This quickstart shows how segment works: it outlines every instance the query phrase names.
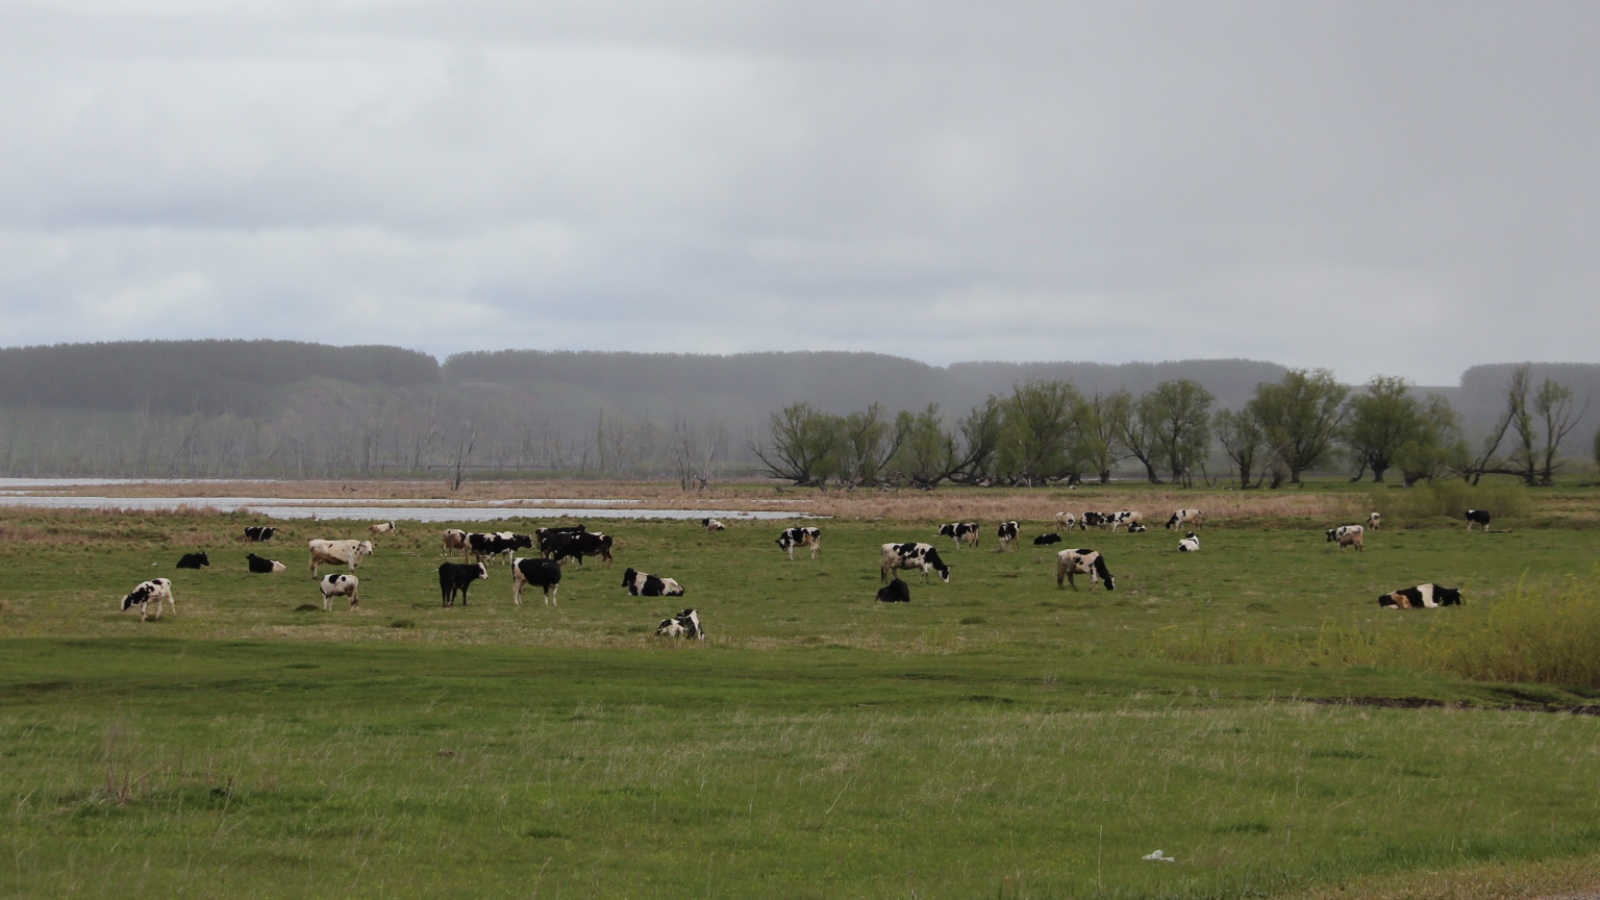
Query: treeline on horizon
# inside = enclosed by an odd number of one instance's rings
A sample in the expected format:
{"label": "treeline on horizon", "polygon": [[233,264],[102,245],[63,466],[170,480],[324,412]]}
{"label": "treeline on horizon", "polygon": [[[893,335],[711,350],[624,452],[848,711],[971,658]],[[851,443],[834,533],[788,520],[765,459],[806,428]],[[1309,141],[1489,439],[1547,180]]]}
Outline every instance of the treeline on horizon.
{"label": "treeline on horizon", "polygon": [[[578,351],[512,350],[455,354],[441,363],[426,353],[388,346],[343,347],[294,341],[201,340],[120,342],[0,348],[0,474],[156,477],[341,477],[432,474],[451,469],[487,474],[692,478],[688,473],[752,473],[762,469],[754,451],[768,441],[772,414],[798,402],[840,417],[871,407],[923,413],[933,404],[951,418],[1029,382],[1066,382],[1087,398],[1124,391],[1137,397],[1180,378],[1202,385],[1220,409],[1242,409],[1262,383],[1279,381],[1290,370],[1278,364],[1245,359],[1123,364],[966,362],[940,367],[881,353],[810,351],[721,355]],[[1454,405],[1469,436],[1493,426],[1514,364],[1473,366],[1458,385],[1412,389],[1440,394]],[[1600,365],[1533,365],[1534,377],[1553,377],[1574,389],[1581,407],[1600,384]],[[1590,432],[1595,412],[1584,408],[1580,431]]]}

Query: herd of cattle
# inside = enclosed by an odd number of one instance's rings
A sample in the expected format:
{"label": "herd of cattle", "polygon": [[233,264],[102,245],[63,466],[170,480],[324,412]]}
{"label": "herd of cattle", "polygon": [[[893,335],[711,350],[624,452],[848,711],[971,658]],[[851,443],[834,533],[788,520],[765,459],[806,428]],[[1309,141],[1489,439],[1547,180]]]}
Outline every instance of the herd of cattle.
{"label": "herd of cattle", "polygon": [[[555,605],[564,563],[595,557],[608,564],[613,561],[614,538],[581,525],[535,529],[535,533],[442,531],[442,546],[445,553],[461,552],[464,562],[442,562],[438,569],[442,606],[453,607],[458,597],[465,607],[471,585],[490,576],[487,562],[503,556],[512,569],[514,605],[522,606],[522,590],[530,585],[541,589],[546,605]],[[318,580],[324,610],[330,610],[335,597],[348,597],[350,610],[359,607],[359,578],[354,574],[361,561],[375,551],[371,540],[308,540],[311,577],[316,578],[322,565],[346,566],[348,572],[325,575]],[[910,602],[910,586],[897,575],[899,571],[920,570],[923,585],[935,571],[945,584],[951,581],[951,570],[931,543],[899,542],[881,544],[879,602]],[[1075,576],[1084,575],[1110,592],[1116,583],[1103,554],[1091,548],[1062,549],[1056,554],[1055,577],[1057,589],[1067,585],[1076,590]],[[1463,603],[1459,589],[1426,583],[1380,595],[1377,602],[1384,609],[1432,608]],[[1139,511],[1088,512],[1079,516],[1067,511],[1055,515],[1059,530],[1146,531]],[[122,599],[123,611],[139,607],[142,621],[176,607],[170,579],[156,578],[141,583]],[[629,568],[623,574],[621,585],[633,597],[682,597],[686,590],[677,580]],[[1366,532],[1381,528],[1382,514],[1373,511],[1364,524],[1341,525],[1326,530],[1326,540],[1343,552],[1348,546],[1363,551]],[[814,561],[821,551],[821,529],[810,525],[784,529],[774,543],[793,560],[795,549],[809,550]],[[689,608],[660,622],[655,634],[703,639],[705,635],[696,610]],[[975,521],[941,524],[937,536],[951,538],[954,549],[980,546],[981,528]],[[1201,527],[1204,517],[1199,509],[1179,509],[1165,521],[1167,530]],[[1021,524],[1007,520],[997,526],[998,552],[1017,549]],[[270,574],[288,571],[284,563],[249,552],[246,561],[249,573]],[[206,552],[184,554],[175,567],[196,570],[211,565]],[[270,542],[277,530],[272,526],[248,526],[243,533],[250,542]],[[1469,531],[1476,526],[1487,532],[1492,517],[1486,510],[1468,510],[1465,515]],[[1191,529],[1176,545],[1179,552],[1199,552],[1199,535]],[[1034,546],[1048,546],[1064,540],[1058,531],[1035,536]],[[726,530],[724,523],[707,517],[699,522],[709,533]],[[372,535],[396,531],[391,521],[368,526]],[[540,556],[518,556],[516,551],[536,549]]]}

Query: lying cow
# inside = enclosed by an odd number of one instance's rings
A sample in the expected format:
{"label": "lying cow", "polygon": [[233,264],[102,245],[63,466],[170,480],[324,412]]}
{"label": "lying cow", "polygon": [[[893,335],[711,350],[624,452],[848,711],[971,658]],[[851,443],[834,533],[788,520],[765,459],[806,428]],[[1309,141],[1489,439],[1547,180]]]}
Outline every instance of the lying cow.
{"label": "lying cow", "polygon": [[950,583],[950,567],[945,565],[934,547],[927,543],[908,542],[906,543],[888,543],[881,545],[880,582],[888,582],[891,572],[896,570],[921,569],[923,583],[927,584],[929,571],[938,571],[943,582]]}
{"label": "lying cow", "polygon": [[1128,525],[1128,533],[1143,533],[1147,531],[1147,526],[1141,523],[1136,522]]}
{"label": "lying cow", "polygon": [[716,532],[726,530],[725,524],[714,518],[701,518],[701,525],[709,532]]}
{"label": "lying cow", "polygon": [[563,539],[555,540],[552,559],[559,563],[575,558],[581,568],[585,556],[598,556],[602,562],[608,565],[613,561],[612,550],[614,545],[612,536],[599,532],[584,532],[570,533]]}
{"label": "lying cow", "polygon": [[243,530],[247,539],[254,542],[261,542],[269,540],[274,536],[276,530],[274,526],[266,526],[256,525],[254,526],[246,526]]}
{"label": "lying cow", "polygon": [[195,569],[197,570],[210,565],[208,555],[204,552],[190,553],[184,554],[176,564],[176,568],[183,569]]}
{"label": "lying cow", "polygon": [[1000,523],[997,529],[997,533],[1000,550],[1015,549],[1015,544],[1019,536],[1019,523],[1014,521]]}
{"label": "lying cow", "polygon": [[545,604],[556,605],[556,595],[562,575],[560,563],[540,557],[522,558],[513,559],[512,563],[514,586],[514,605],[521,606],[521,595],[524,585],[533,585],[543,589]]}
{"label": "lying cow", "polygon": [[149,618],[150,605],[154,605],[155,619],[161,618],[163,601],[167,604],[175,614],[175,599],[173,595],[171,581],[165,578],[156,578],[141,583],[123,598],[121,606],[123,612],[137,605],[141,611],[141,622]]}
{"label": "lying cow", "polygon": [[1056,533],[1046,533],[1038,536],[1033,539],[1034,546],[1045,546],[1060,543],[1062,539],[1061,535]]}
{"label": "lying cow", "polygon": [[278,573],[286,571],[286,566],[282,562],[261,557],[253,553],[248,553],[247,558],[248,572],[258,574]]}
{"label": "lying cow", "polygon": [[445,562],[440,564],[438,571],[442,602],[442,607],[454,607],[456,595],[459,591],[462,607],[468,604],[468,590],[474,581],[487,579],[488,575],[487,567],[482,563],[461,563]]}
{"label": "lying cow", "polygon": [[820,528],[799,526],[789,528],[782,532],[776,542],[780,549],[787,552],[790,560],[794,559],[794,549],[799,548],[810,548],[811,558],[815,561],[820,550]]}
{"label": "lying cow", "polygon": [[1391,609],[1434,608],[1443,606],[1464,604],[1459,589],[1451,588],[1429,583],[1401,589],[1378,597],[1378,603],[1382,608]]}
{"label": "lying cow", "polygon": [[1090,549],[1064,549],[1057,554],[1056,580],[1058,589],[1062,587],[1064,581],[1076,590],[1074,576],[1078,574],[1086,574],[1090,576],[1090,584],[1103,583],[1106,590],[1113,591],[1115,582],[1100,552]]}
{"label": "lying cow", "polygon": [[1189,532],[1185,538],[1178,543],[1178,550],[1181,552],[1198,552],[1200,549],[1200,543],[1197,534],[1193,532]]}
{"label": "lying cow", "polygon": [[655,632],[656,636],[671,637],[680,637],[703,640],[705,634],[695,609],[691,608],[683,610],[677,614],[661,621]]}
{"label": "lying cow", "polygon": [[627,568],[622,579],[622,586],[633,596],[682,596],[685,592],[682,586],[672,578],[664,578]]}
{"label": "lying cow", "polygon": [[886,586],[879,589],[876,595],[876,600],[880,602],[910,602],[910,594],[908,584],[896,575]]}
{"label": "lying cow", "polygon": [[376,523],[368,526],[368,531],[373,534],[381,534],[390,533],[396,531],[396,525],[391,521],[386,522]]}
{"label": "lying cow", "polygon": [[1364,530],[1362,525],[1352,524],[1329,529],[1326,532],[1326,542],[1337,542],[1339,552],[1343,552],[1347,546],[1354,546],[1358,552],[1362,551],[1364,546]]}
{"label": "lying cow", "polygon": [[958,551],[962,542],[969,543],[975,548],[979,547],[980,539],[979,523],[975,522],[958,522],[941,525],[938,532],[939,536],[948,537],[952,539]]}
{"label": "lying cow", "polygon": [[360,559],[373,553],[374,547],[370,541],[313,539],[308,541],[311,574],[316,578],[320,564],[347,565],[351,573],[357,569]]}
{"label": "lying cow", "polygon": [[1465,517],[1467,524],[1467,530],[1471,531],[1474,525],[1479,525],[1484,532],[1488,530],[1491,519],[1491,513],[1487,510],[1482,510],[1470,509],[1465,511]]}
{"label": "lying cow", "polygon": [[349,609],[354,610],[359,604],[358,591],[359,579],[351,574],[340,573],[324,576],[319,583],[323,599],[323,607],[325,611],[331,611],[332,599],[337,596],[347,596],[350,601]]}
{"label": "lying cow", "polygon": [[1197,509],[1187,508],[1175,511],[1164,525],[1167,530],[1175,530],[1180,527],[1196,528],[1201,526],[1203,518],[1201,511]]}

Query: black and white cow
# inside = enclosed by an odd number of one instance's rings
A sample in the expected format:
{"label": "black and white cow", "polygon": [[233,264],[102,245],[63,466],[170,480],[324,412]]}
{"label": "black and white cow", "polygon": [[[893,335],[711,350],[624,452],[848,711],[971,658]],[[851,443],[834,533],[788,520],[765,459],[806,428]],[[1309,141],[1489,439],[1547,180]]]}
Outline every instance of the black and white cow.
{"label": "black and white cow", "polygon": [[1377,530],[1380,528],[1382,517],[1380,512],[1375,511],[1370,513],[1366,521],[1365,526],[1368,530]]}
{"label": "black and white cow", "polygon": [[264,574],[277,573],[286,571],[286,567],[282,562],[261,557],[253,553],[248,553],[247,558],[248,572],[258,574]]}
{"label": "black and white cow", "polygon": [[726,530],[725,524],[714,518],[701,518],[701,525],[709,532],[716,532]]}
{"label": "black and white cow", "polygon": [[681,637],[702,640],[706,637],[695,608],[683,609],[677,614],[661,621],[656,630],[655,635],[665,637]]}
{"label": "black and white cow", "polygon": [[252,526],[246,526],[243,530],[247,539],[254,542],[262,542],[272,539],[275,533],[275,526],[269,526],[256,525]]}
{"label": "black and white cow", "polygon": [[876,600],[880,602],[910,602],[910,596],[909,587],[906,582],[896,576],[885,586],[879,589],[876,595]]}
{"label": "black and white cow", "polygon": [[1090,576],[1090,584],[1103,583],[1107,591],[1114,590],[1115,581],[1106,564],[1101,553],[1091,549],[1064,549],[1057,554],[1056,578],[1058,589],[1062,587],[1064,581],[1076,590],[1074,576],[1078,574],[1086,574]]}
{"label": "black and white cow", "polygon": [[943,581],[949,584],[951,568],[945,565],[934,547],[927,543],[909,542],[905,543],[885,543],[881,547],[880,582],[887,582],[894,570],[921,569],[923,583],[928,583],[928,575],[930,571],[938,571]]}
{"label": "black and white cow", "polygon": [[795,548],[810,548],[811,558],[815,561],[820,551],[820,528],[804,526],[795,526],[782,531],[776,542],[780,549],[788,553],[789,558],[793,561]]}
{"label": "black and white cow", "polygon": [[1491,513],[1487,510],[1482,510],[1470,509],[1465,511],[1465,517],[1467,524],[1467,530],[1470,532],[1475,524],[1481,526],[1482,530],[1486,532],[1489,527],[1491,519]]}
{"label": "black and white cow", "polygon": [[338,596],[347,596],[350,601],[349,609],[354,610],[359,604],[358,591],[359,579],[352,574],[341,573],[324,576],[319,583],[323,599],[323,607],[325,611],[331,611],[332,598]]}
{"label": "black and white cow", "polygon": [[149,618],[150,607],[154,605],[154,618],[161,618],[163,601],[169,606],[175,614],[175,599],[173,595],[171,581],[165,578],[156,578],[141,583],[122,599],[121,610],[125,611],[137,605],[141,611],[141,622]]}
{"label": "black and white cow", "polygon": [[569,533],[563,538],[555,539],[552,559],[559,563],[564,562],[569,559],[576,559],[581,568],[585,556],[597,556],[608,566],[612,561],[613,537],[602,532],[586,532]]}
{"label": "black and white cow", "polygon": [[438,572],[443,607],[454,607],[456,595],[459,591],[462,606],[468,605],[468,591],[473,581],[488,579],[487,567],[482,563],[461,563],[445,562],[440,564]]}
{"label": "black and white cow", "polygon": [[1184,539],[1178,543],[1178,550],[1181,552],[1198,552],[1200,549],[1200,542],[1195,532],[1189,532]]}
{"label": "black and white cow", "polygon": [[1071,512],[1063,511],[1056,514],[1056,523],[1061,530],[1068,531],[1073,531],[1077,524],[1077,517]]}
{"label": "black and white cow", "polygon": [[1464,605],[1460,590],[1429,583],[1401,589],[1378,597],[1378,603],[1382,608],[1391,609],[1432,608],[1452,605]]}
{"label": "black and white cow", "polygon": [[997,529],[997,533],[1000,550],[1015,549],[1015,545],[1019,535],[1019,523],[1014,521],[1000,523]]}
{"label": "black and white cow", "polygon": [[518,606],[522,605],[521,596],[524,585],[534,585],[542,588],[546,605],[556,605],[556,596],[563,572],[558,562],[540,557],[519,558],[513,560],[512,564],[514,580],[514,603]]}
{"label": "black and white cow", "polygon": [[1354,546],[1358,553],[1364,549],[1364,531],[1363,526],[1356,524],[1350,524],[1326,530],[1326,542],[1337,542],[1339,552],[1342,553],[1347,546]]}
{"label": "black and white cow", "polygon": [[1139,525],[1142,531],[1142,513],[1138,511],[1117,511],[1110,514],[1109,526],[1111,531],[1115,532],[1119,527]]}
{"label": "black and white cow", "polygon": [[1134,533],[1143,533],[1147,531],[1147,526],[1141,523],[1136,522],[1128,525],[1127,531],[1131,534]]}
{"label": "black and white cow", "polygon": [[683,596],[685,592],[682,586],[673,579],[660,577],[628,568],[622,577],[622,586],[633,596]]}
{"label": "black and white cow", "polygon": [[1091,527],[1102,528],[1109,526],[1110,522],[1111,513],[1107,513],[1094,511],[1086,511],[1081,518],[1081,527],[1086,530]]}
{"label": "black and white cow", "polygon": [[485,557],[504,555],[509,562],[514,556],[517,549],[532,549],[534,544],[531,536],[508,531],[492,533],[467,533],[467,543],[469,552],[479,563],[483,562]]}
{"label": "black and white cow", "polygon": [[957,551],[963,542],[969,543],[976,549],[980,544],[980,525],[976,522],[958,522],[941,525],[937,535],[952,538]]}
{"label": "black and white cow", "polygon": [[587,532],[586,524],[581,523],[571,526],[552,526],[536,529],[534,535],[536,544],[542,556],[546,558],[551,558],[558,547],[566,542],[571,535]]}
{"label": "black and white cow", "polygon": [[1180,527],[1198,528],[1202,525],[1203,515],[1199,509],[1185,508],[1174,512],[1165,524],[1165,528],[1169,530],[1175,530]]}
{"label": "black and white cow", "polygon": [[396,531],[396,525],[391,521],[376,523],[368,526],[368,531],[373,534],[384,534]]}
{"label": "black and white cow", "polygon": [[197,570],[210,565],[208,555],[204,552],[184,554],[176,564],[176,568],[183,569],[195,569]]}
{"label": "black and white cow", "polygon": [[1034,546],[1045,546],[1060,543],[1062,539],[1061,535],[1056,533],[1046,533],[1038,536],[1033,539]]}
{"label": "black and white cow", "polygon": [[310,567],[313,577],[317,577],[320,564],[347,565],[351,572],[355,571],[361,558],[373,554],[374,546],[370,541],[313,539],[307,542],[310,553]]}

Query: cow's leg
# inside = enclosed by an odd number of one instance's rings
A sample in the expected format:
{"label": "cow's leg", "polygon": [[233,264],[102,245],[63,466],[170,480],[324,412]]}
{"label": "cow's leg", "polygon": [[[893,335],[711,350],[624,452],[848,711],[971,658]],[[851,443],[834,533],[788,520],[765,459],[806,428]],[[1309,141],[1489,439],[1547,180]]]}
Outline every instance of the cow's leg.
{"label": "cow's leg", "polygon": [[545,598],[547,603],[553,606],[558,605],[556,599],[556,595],[560,585],[547,585],[545,589]]}

